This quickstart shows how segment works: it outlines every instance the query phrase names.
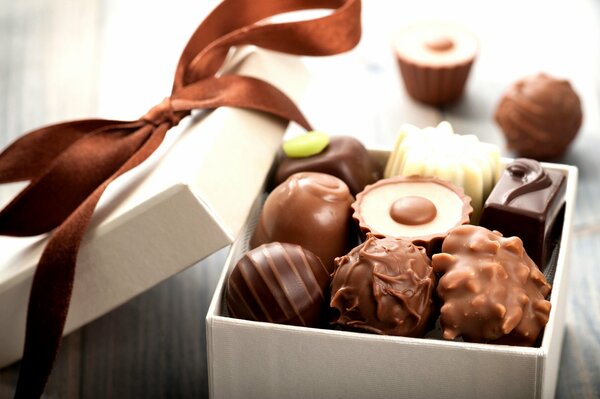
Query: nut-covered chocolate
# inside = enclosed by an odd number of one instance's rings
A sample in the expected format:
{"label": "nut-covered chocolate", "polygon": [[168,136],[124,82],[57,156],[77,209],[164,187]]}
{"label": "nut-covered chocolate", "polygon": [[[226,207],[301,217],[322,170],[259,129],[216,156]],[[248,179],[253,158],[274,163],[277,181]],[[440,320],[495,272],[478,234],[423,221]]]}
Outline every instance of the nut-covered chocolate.
{"label": "nut-covered chocolate", "polygon": [[328,272],[318,257],[298,245],[274,242],[260,246],[246,253],[236,265],[228,280],[226,298],[228,311],[231,316],[249,320],[305,326],[316,326],[321,321],[326,295],[330,280]]}
{"label": "nut-covered chocolate", "polygon": [[335,136],[330,138],[329,143],[325,149],[316,155],[300,158],[292,158],[281,154],[279,164],[274,176],[274,185],[280,184],[294,173],[310,171],[329,174],[337,177],[346,183],[354,196],[363,189],[366,185],[375,182],[381,175],[369,156],[368,152],[361,142],[355,138],[348,136]]}
{"label": "nut-covered chocolate", "polygon": [[526,253],[521,240],[517,237],[504,238],[500,233],[478,226],[467,225],[455,228],[444,241],[441,253],[433,256],[432,264],[435,271],[443,274],[439,281],[437,292],[443,302],[440,319],[445,340],[460,337],[467,341],[529,346],[533,345],[548,321],[551,304],[545,299],[550,291],[550,286],[543,275]]}
{"label": "nut-covered chocolate", "polygon": [[446,181],[433,177],[412,176],[408,177],[401,176],[382,180],[366,187],[364,191],[358,194],[356,200],[352,205],[354,212],[353,216],[364,233],[370,233],[379,237],[388,236],[407,239],[417,245],[425,247],[430,255],[440,249],[442,240],[452,228],[469,222],[469,216],[473,210],[470,204],[470,199],[461,189]]}
{"label": "nut-covered chocolate", "polygon": [[518,81],[508,88],[497,107],[495,114],[495,119],[500,126],[506,138],[509,149],[515,151],[517,155],[542,160],[556,158],[563,154],[576,136],[582,123],[582,109],[580,100],[568,81],[553,78],[545,74],[541,73],[534,76],[527,77]]}
{"label": "nut-covered chocolate", "polygon": [[336,259],[337,267],[332,277],[330,306],[337,311],[337,318],[332,322],[343,327],[380,334],[417,337],[421,336],[425,333],[434,310],[432,296],[435,286],[435,279],[430,262],[423,249],[414,245],[410,241],[388,237],[382,238],[371,236],[362,244],[343,257]]}
{"label": "nut-covered chocolate", "polygon": [[320,258],[329,271],[333,271],[333,262],[336,257],[344,255],[356,244],[357,238],[352,223],[350,206],[353,200],[348,188],[344,182],[333,176],[321,173],[303,172],[291,176],[271,192],[265,203],[256,229],[250,243],[253,248],[265,243],[276,241],[298,244],[312,252]]}

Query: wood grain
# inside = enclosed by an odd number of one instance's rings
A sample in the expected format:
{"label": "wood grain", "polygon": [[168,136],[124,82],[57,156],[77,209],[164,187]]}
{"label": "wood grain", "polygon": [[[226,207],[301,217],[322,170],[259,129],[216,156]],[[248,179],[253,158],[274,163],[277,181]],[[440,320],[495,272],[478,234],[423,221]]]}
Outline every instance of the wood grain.
{"label": "wood grain", "polygon": [[[479,134],[483,138],[503,146],[503,138],[490,117],[496,102],[507,83],[543,65],[573,78],[585,101],[586,123],[571,151],[561,161],[579,166],[580,176],[572,248],[567,324],[556,397],[600,398],[600,274],[597,263],[600,258],[600,121],[598,62],[600,7],[594,0],[582,0],[565,3],[530,2],[524,9],[518,1],[502,2],[503,8],[492,8],[498,20],[513,18],[512,30],[523,29],[534,19],[533,8],[543,6],[548,12],[527,41],[518,46],[519,34],[500,30],[488,10],[468,2],[453,3],[452,9],[444,2],[400,2],[391,11],[376,2],[365,2],[365,35],[360,47],[353,54],[327,59],[307,60],[317,82],[302,106],[314,125],[333,133],[357,135],[369,145],[390,146],[400,124],[408,121],[420,125],[447,118],[462,132]],[[93,116],[135,119],[168,93],[171,78],[181,47],[214,1],[173,0],[169,5],[139,0],[26,0],[0,2],[0,148],[28,130],[55,121]],[[46,392],[48,398],[145,397],[204,397],[208,396],[204,317],[226,253],[224,249],[65,338]],[[463,101],[440,112],[414,103],[405,97],[389,47],[389,35],[401,23],[424,16],[429,9],[437,15],[451,16],[477,30],[492,46],[483,50]],[[0,398],[11,397],[18,373],[18,364],[0,370]],[[554,53],[535,51],[537,45],[542,49],[553,48]],[[510,56],[511,51],[519,55],[519,59]],[[571,43],[586,43],[578,47]]]}

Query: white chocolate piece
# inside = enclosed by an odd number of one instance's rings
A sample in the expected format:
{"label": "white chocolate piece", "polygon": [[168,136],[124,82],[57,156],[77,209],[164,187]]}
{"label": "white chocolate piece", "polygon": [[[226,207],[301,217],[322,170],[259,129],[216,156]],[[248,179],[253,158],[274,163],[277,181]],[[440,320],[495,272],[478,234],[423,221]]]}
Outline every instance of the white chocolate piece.
{"label": "white chocolate piece", "polygon": [[449,122],[443,121],[436,128],[430,127],[420,129],[412,125],[406,124],[402,126],[398,135],[394,149],[385,168],[384,177],[419,175],[424,176],[434,176],[449,181],[458,186],[462,187],[471,200],[474,211],[472,219],[477,222],[485,200],[500,176],[501,168],[499,149],[496,145],[480,142],[476,135],[465,135],[455,134]]}

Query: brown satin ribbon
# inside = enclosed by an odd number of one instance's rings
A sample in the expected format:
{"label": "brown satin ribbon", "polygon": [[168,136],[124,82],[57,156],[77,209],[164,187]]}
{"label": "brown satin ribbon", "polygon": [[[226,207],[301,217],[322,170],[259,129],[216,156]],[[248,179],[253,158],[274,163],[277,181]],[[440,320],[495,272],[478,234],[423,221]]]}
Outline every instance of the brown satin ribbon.
{"label": "brown satin ribbon", "polygon": [[[294,121],[310,131],[310,125],[290,99],[270,84],[254,78],[234,75],[217,76],[230,47],[249,44],[272,50],[293,54],[318,56],[336,54],[353,48],[360,39],[360,0],[224,0],[199,26],[184,49],[177,68],[171,95],[138,120],[129,122],[98,119],[82,120],[51,125],[31,132],[14,142],[0,156],[0,183],[30,180],[30,184],[0,212],[0,235],[29,236],[53,231],[42,255],[33,278],[27,318],[25,346],[15,398],[38,398],[42,394],[59,347],[71,297],[78,249],[98,200],[111,181],[146,160],[160,144],[168,130],[176,125],[194,109],[212,109],[222,106],[238,107],[266,112],[286,120]],[[316,19],[284,23],[263,23],[264,19],[278,14],[305,9],[333,9],[331,14]]]}

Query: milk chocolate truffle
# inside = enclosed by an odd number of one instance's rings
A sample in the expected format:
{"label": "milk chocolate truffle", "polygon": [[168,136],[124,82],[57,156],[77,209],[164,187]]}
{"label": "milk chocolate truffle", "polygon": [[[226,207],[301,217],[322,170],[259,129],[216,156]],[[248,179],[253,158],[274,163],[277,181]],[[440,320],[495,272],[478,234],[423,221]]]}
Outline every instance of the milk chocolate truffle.
{"label": "milk chocolate truffle", "polygon": [[486,202],[483,211],[480,225],[491,230],[497,230],[506,236],[518,235],[522,240],[527,253],[540,269],[543,269],[549,258],[553,248],[551,236],[559,213],[565,201],[566,179],[564,175],[558,171],[545,170],[539,162],[531,159],[519,158],[508,165]]}
{"label": "milk chocolate truffle", "polygon": [[462,95],[470,70],[478,51],[478,42],[475,36],[462,27],[454,24],[437,22],[415,24],[402,30],[397,36],[394,42],[394,49],[402,77],[408,94],[416,100],[430,105],[439,106],[455,101]]}
{"label": "milk chocolate truffle", "polygon": [[532,346],[548,321],[551,304],[545,299],[550,291],[550,286],[543,275],[524,250],[521,240],[517,237],[504,238],[500,233],[478,226],[467,225],[458,227],[452,231],[444,241],[441,253],[433,256],[432,264],[436,273],[443,273],[438,285],[437,292],[443,302],[440,319],[445,339],[463,338],[467,341],[527,346]]}
{"label": "milk chocolate truffle", "polygon": [[348,252],[356,243],[357,238],[352,225],[351,212],[350,206],[353,199],[345,183],[336,177],[321,173],[303,172],[291,175],[288,179],[273,190],[266,200],[256,229],[250,243],[253,248],[265,243],[276,241],[298,244],[312,252],[320,258],[328,270],[332,271],[334,259]]}
{"label": "milk chocolate truffle", "polygon": [[260,246],[246,253],[236,265],[228,280],[226,298],[228,311],[232,317],[250,320],[305,326],[315,326],[319,324],[324,310],[324,302],[330,281],[329,274],[319,258],[311,252],[293,244],[274,242]]}
{"label": "milk chocolate truffle", "polygon": [[337,311],[337,318],[332,322],[340,326],[379,334],[418,337],[423,336],[429,326],[429,322],[434,311],[432,296],[435,286],[435,277],[430,262],[423,249],[415,246],[409,241],[389,237],[381,238],[370,236],[365,242],[343,257],[336,259],[337,267],[332,277],[330,306]]}
{"label": "milk chocolate truffle", "polygon": [[354,212],[353,216],[364,233],[370,233],[379,237],[387,236],[406,239],[412,241],[415,245],[424,246],[430,255],[437,251],[441,246],[442,241],[452,228],[469,222],[469,216],[473,210],[470,204],[470,198],[459,188],[446,181],[432,177],[411,176],[405,177],[400,176],[381,180],[374,184],[367,186],[363,192],[359,193],[356,200],[352,205]]}
{"label": "milk chocolate truffle", "polygon": [[582,123],[582,110],[580,100],[568,81],[553,78],[545,74],[541,73],[535,76],[527,77],[518,81],[508,88],[497,107],[495,114],[495,120],[500,126],[506,138],[508,147],[520,156],[542,160],[555,158],[561,156],[576,136]]}
{"label": "milk chocolate truffle", "polygon": [[334,136],[322,152],[312,156],[301,158],[293,158],[280,154],[279,164],[274,176],[274,185],[280,184],[293,174],[306,171],[324,173],[336,176],[347,184],[351,193],[355,195],[362,190],[367,184],[371,184],[379,178],[380,174],[376,166],[370,158],[368,152],[361,142],[350,136]]}

